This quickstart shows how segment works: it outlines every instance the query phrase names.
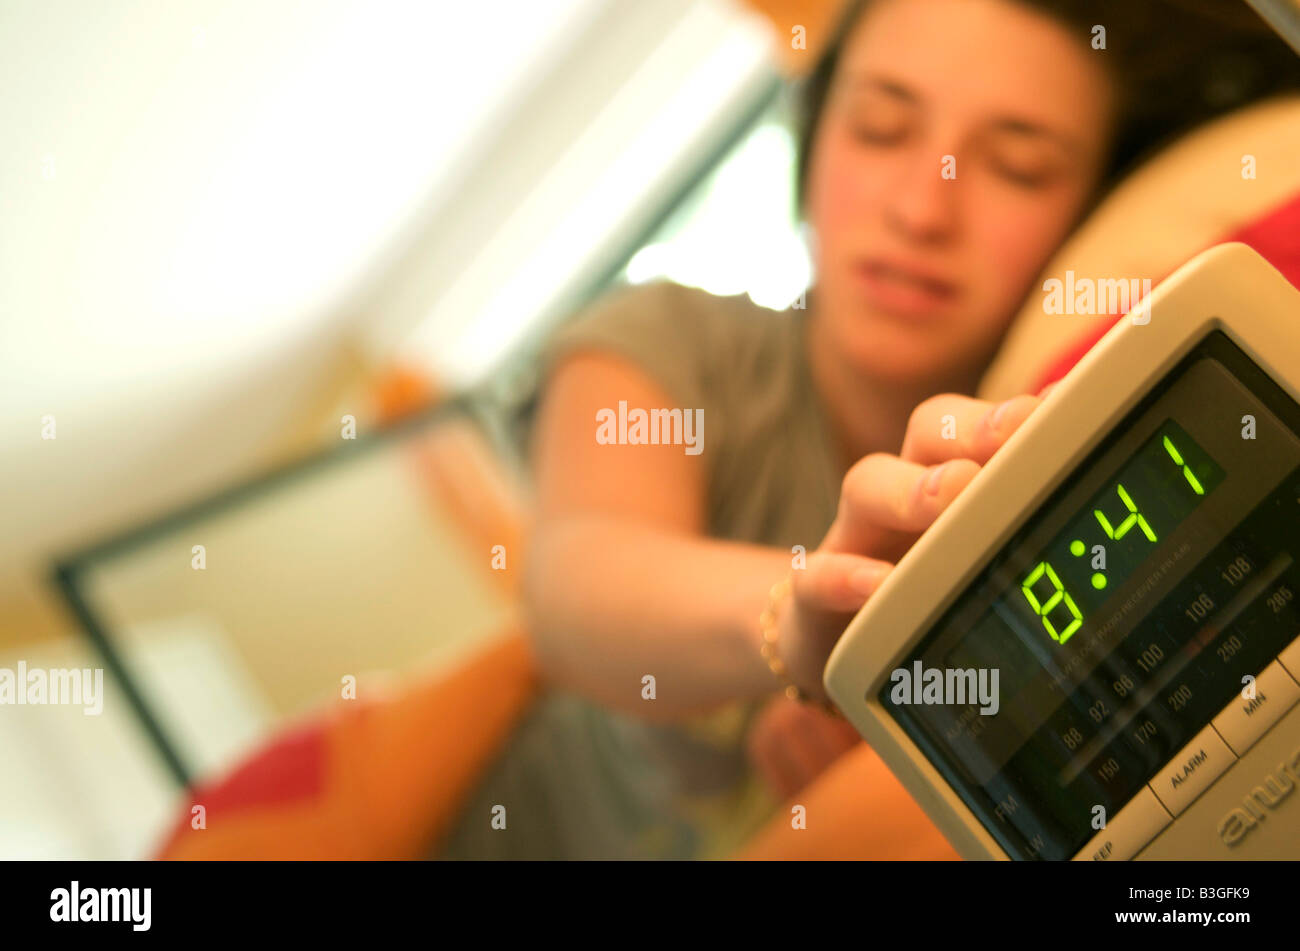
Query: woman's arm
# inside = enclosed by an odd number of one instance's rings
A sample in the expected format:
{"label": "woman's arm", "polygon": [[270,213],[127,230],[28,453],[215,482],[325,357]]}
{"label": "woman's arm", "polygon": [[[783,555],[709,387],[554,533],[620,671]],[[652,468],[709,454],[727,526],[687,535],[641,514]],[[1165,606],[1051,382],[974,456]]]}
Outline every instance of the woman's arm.
{"label": "woman's arm", "polygon": [[[607,408],[672,408],[671,398],[632,363],[614,355],[592,352],[572,355],[557,368],[541,410],[537,442],[538,516],[528,560],[526,591],[539,661],[547,679],[617,708],[646,717],[669,718],[772,692],[778,685],[759,652],[761,634],[757,620],[773,584],[791,572],[790,551],[705,538],[706,470],[711,420],[704,419],[702,453],[690,456],[681,445],[604,445],[597,441],[597,412]],[[844,478],[837,516],[822,544],[793,575],[793,587],[778,608],[779,651],[794,682],[809,695],[822,696],[821,673],[835,639],[892,567],[874,556],[895,557],[961,492],[988,458],[1039,403],[1023,396],[1000,406],[960,396],[944,395],[925,401],[912,413],[901,455],[873,454],[858,462]],[[645,676],[655,677],[655,700],[643,699]],[[957,439],[947,438],[947,417],[955,418]]]}
{"label": "woman's arm", "polygon": [[[681,445],[605,445],[597,442],[597,412],[625,401],[630,408],[673,408],[673,399],[633,364],[614,355],[584,351],[565,360],[553,376],[540,413],[537,437],[538,512],[525,586],[539,659],[547,679],[620,709],[650,717],[670,717],[714,707],[730,699],[762,696],[779,686],[759,652],[760,636],[757,621],[771,586],[790,570],[791,554],[780,549],[706,539],[705,495],[711,419],[704,419],[701,453],[690,456]],[[644,676],[655,677],[655,701],[642,699]]]}
{"label": "woman's arm", "polygon": [[[734,858],[752,860],[840,860],[844,861],[957,860],[961,858],[881,759],[866,743],[858,743],[798,793],[797,799],[789,799]],[[801,805],[806,822],[795,828],[791,822],[793,805]]]}

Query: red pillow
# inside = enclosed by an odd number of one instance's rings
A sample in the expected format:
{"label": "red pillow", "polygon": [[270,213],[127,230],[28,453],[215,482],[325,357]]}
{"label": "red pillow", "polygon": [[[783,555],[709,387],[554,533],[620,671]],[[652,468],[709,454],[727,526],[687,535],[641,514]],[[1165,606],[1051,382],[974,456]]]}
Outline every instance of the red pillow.
{"label": "red pillow", "polygon": [[[1261,218],[1236,230],[1215,243],[1239,242],[1249,245],[1281,272],[1293,286],[1300,288],[1300,193],[1296,193],[1293,197]],[[1029,392],[1036,392],[1043,387],[1064,377],[1075,364],[1097,343],[1123,314],[1114,314],[1111,320],[1075,344],[1048,367]]]}

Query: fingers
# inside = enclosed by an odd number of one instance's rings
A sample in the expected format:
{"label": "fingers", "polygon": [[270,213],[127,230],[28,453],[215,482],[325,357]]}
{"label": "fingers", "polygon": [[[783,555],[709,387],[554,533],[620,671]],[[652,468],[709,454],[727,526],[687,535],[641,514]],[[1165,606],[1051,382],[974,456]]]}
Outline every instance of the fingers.
{"label": "fingers", "polygon": [[833,552],[855,552],[880,551],[889,539],[900,534],[918,534],[926,529],[979,472],[981,466],[968,458],[956,458],[931,466],[922,465],[880,452],[864,457],[848,472],[841,489],[839,512],[821,548]]}
{"label": "fingers", "polygon": [[795,773],[794,793],[810,782],[828,765],[831,760],[816,726],[801,715],[804,711],[797,711],[779,740],[798,769]]}
{"label": "fingers", "polygon": [[830,612],[849,612],[858,610],[874,592],[892,567],[889,563],[848,553],[817,551],[808,556],[806,568],[792,572],[792,592],[795,599],[807,607]]}
{"label": "fingers", "polygon": [[848,724],[802,704],[780,697],[769,702],[757,719],[748,739],[750,758],[772,786],[779,799],[785,799],[793,795],[813,781],[845,752],[861,742],[855,730]]}
{"label": "fingers", "polygon": [[803,784],[804,770],[796,760],[790,747],[779,738],[770,735],[772,728],[768,728],[769,735],[760,736],[751,746],[751,759],[772,788],[778,799],[785,799],[799,790]]}
{"label": "fingers", "polygon": [[796,724],[796,729],[804,744],[815,753],[815,769],[812,775],[816,776],[847,750],[861,741],[856,730],[846,721],[835,718],[814,708],[804,706],[802,710],[803,715]]}
{"label": "fingers", "polygon": [[952,394],[944,394],[927,399],[915,408],[910,418],[900,457],[927,466],[953,459],[968,459],[984,464],[1042,401],[1039,397],[1025,395],[998,403]]}
{"label": "fingers", "polygon": [[797,791],[806,781],[809,771],[815,768],[815,755],[810,759],[809,755],[792,736],[793,722],[800,714],[800,705],[779,695],[769,702],[760,713],[751,730],[747,741],[751,760],[767,780],[779,798],[783,799]]}

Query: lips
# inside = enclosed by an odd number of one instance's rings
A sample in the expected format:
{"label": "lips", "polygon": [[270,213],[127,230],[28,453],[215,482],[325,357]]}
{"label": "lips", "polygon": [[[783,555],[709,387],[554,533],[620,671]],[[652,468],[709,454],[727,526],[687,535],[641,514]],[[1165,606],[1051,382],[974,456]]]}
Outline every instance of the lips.
{"label": "lips", "polygon": [[932,317],[941,313],[956,299],[959,290],[956,284],[931,270],[913,264],[885,258],[868,258],[857,261],[853,269],[855,279],[870,303],[874,308],[887,314],[910,318]]}

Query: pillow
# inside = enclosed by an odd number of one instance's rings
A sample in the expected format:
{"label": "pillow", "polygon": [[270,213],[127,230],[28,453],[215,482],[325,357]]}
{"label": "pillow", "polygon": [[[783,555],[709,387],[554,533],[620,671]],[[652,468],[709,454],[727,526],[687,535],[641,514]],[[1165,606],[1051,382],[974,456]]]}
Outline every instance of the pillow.
{"label": "pillow", "polygon": [[[1075,298],[1065,292],[1117,280],[1144,292],[1202,250],[1228,240],[1250,245],[1300,287],[1300,96],[1287,96],[1261,102],[1204,125],[1187,134],[1130,174],[1085,220],[1051,260],[1012,323],[998,353],[977,389],[978,396],[995,401],[1034,391],[1064,375],[1122,314],[1110,294],[1094,294],[1095,315],[1070,313]],[[1055,312],[1063,301],[1067,313]]]}

